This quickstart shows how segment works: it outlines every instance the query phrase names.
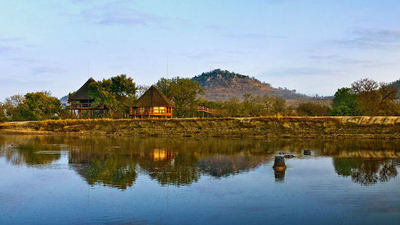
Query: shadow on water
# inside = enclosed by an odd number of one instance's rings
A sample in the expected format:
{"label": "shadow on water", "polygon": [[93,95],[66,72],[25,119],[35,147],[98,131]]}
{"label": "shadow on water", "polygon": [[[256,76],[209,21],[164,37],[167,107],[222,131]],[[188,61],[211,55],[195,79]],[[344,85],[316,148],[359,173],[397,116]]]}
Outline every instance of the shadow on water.
{"label": "shadow on water", "polygon": [[[68,166],[75,171],[90,185],[101,185],[124,189],[133,186],[139,173],[144,173],[162,185],[188,185],[198,181],[201,176],[209,176],[217,178],[232,176],[250,171],[261,165],[273,163],[275,156],[282,152],[293,154],[296,158],[284,160],[301,160],[308,157],[331,157],[336,174],[345,177],[350,177],[353,182],[363,185],[371,185],[380,182],[386,182],[398,175],[397,168],[399,164],[400,153],[398,142],[393,141],[365,140],[328,140],[264,140],[209,138],[201,139],[179,138],[127,138],[87,137],[33,136],[2,136],[0,140],[0,157],[14,165],[43,168],[61,159],[61,151],[68,151]],[[286,166],[271,168],[277,182],[285,182]],[[303,156],[305,149],[312,151],[312,156]],[[293,171],[297,168],[289,168]]]}

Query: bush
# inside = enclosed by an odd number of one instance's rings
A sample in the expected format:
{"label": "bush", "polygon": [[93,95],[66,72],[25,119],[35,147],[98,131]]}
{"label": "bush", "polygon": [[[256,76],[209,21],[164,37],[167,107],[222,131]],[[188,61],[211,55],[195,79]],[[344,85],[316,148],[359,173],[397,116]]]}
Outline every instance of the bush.
{"label": "bush", "polygon": [[327,106],[315,103],[310,102],[308,103],[302,103],[297,107],[296,111],[298,115],[305,116],[326,116],[330,114],[331,109]]}

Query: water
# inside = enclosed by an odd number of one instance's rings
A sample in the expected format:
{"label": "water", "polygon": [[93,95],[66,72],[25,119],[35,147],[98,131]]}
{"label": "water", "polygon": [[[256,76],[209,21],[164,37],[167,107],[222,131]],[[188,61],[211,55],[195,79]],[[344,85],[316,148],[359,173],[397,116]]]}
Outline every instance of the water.
{"label": "water", "polygon": [[[400,181],[397,175],[400,164],[400,142],[372,140],[266,140],[209,138],[201,139],[179,138],[134,138],[23,136],[0,136],[0,224],[283,224],[400,224]],[[273,170],[274,157],[281,152],[296,155],[291,159],[285,159],[287,169],[280,171]],[[303,156],[303,150],[311,150],[311,156]]]}

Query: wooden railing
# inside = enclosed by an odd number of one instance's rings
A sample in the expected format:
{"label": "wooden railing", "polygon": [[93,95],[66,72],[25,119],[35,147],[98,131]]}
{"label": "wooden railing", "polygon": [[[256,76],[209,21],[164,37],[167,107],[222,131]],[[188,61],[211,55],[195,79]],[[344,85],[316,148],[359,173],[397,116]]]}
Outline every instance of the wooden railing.
{"label": "wooden railing", "polygon": [[197,108],[197,112],[203,112],[209,114],[221,114],[221,111],[219,110],[212,109],[202,106],[198,106]]}
{"label": "wooden railing", "polygon": [[91,103],[72,103],[71,105],[71,109],[74,110],[86,110],[90,109],[95,110],[102,110],[106,108],[103,106],[99,106],[93,107]]}
{"label": "wooden railing", "polygon": [[151,116],[149,117],[154,116],[164,116],[168,117],[172,116],[172,113],[162,113],[146,112],[135,112],[131,113],[131,116],[139,117],[142,116],[146,116],[144,117]]}

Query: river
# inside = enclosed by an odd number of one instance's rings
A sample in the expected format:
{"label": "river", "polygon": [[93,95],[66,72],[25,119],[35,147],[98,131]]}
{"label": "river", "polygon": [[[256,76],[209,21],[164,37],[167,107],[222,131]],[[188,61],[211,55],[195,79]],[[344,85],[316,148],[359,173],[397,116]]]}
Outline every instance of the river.
{"label": "river", "polygon": [[[270,139],[194,138],[162,138],[158,137],[140,138],[120,138],[102,137],[3,135],[0,139],[0,224],[211,224],[400,224],[400,180],[397,175],[400,165],[400,141],[380,140],[360,140]],[[294,155],[285,159],[286,168],[273,169],[275,156]],[[310,155],[305,155],[303,150],[309,150]]]}

